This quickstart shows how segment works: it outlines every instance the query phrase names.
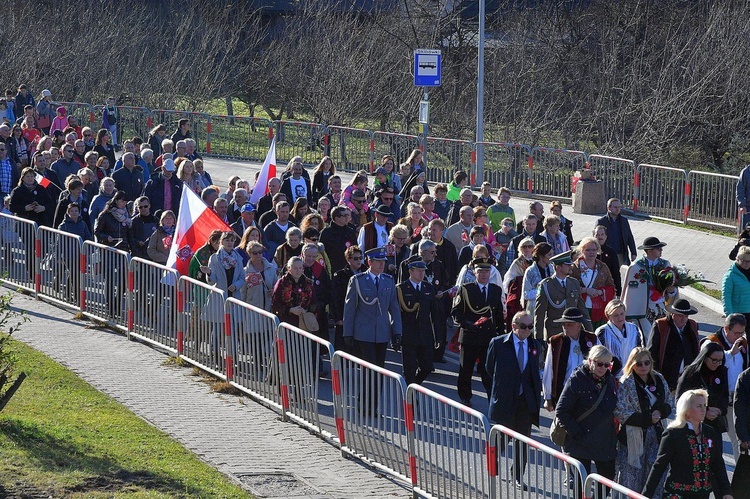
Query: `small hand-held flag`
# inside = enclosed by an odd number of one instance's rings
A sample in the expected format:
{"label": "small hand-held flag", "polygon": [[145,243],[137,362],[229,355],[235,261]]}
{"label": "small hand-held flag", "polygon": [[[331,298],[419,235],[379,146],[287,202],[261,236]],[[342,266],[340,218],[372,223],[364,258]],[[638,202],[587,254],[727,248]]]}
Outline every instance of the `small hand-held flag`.
{"label": "small hand-held flag", "polygon": [[268,193],[268,183],[270,179],[276,177],[276,165],[275,144],[276,138],[274,137],[272,141],[268,152],[249,200],[249,202],[256,206],[261,197],[262,197]]}

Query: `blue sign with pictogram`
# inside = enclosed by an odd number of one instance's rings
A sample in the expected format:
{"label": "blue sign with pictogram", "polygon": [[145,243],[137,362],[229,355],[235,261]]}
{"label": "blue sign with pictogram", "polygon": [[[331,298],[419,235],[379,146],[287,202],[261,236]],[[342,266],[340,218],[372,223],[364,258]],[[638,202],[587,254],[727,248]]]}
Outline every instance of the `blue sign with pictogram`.
{"label": "blue sign with pictogram", "polygon": [[420,87],[435,87],[441,85],[441,66],[442,58],[440,50],[428,49],[417,49],[414,53],[414,85]]}

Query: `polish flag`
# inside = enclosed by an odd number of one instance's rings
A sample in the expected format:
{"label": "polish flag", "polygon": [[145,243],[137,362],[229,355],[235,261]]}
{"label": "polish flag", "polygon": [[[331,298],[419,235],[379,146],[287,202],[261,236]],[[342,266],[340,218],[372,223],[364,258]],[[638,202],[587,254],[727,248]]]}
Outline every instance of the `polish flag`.
{"label": "polish flag", "polygon": [[182,190],[179,213],[166,267],[176,268],[180,275],[187,275],[190,262],[194,253],[207,242],[212,230],[230,231],[230,227],[223,221],[191,189],[185,188]]}
{"label": "polish flag", "polygon": [[36,173],[35,178],[38,184],[45,188],[49,188],[48,187],[53,184],[50,181],[50,180],[38,173]]}
{"label": "polish flag", "polygon": [[276,177],[276,165],[275,144],[276,138],[274,136],[257,181],[253,189],[249,202],[256,206],[261,197],[262,197],[268,193],[268,181],[272,178]]}

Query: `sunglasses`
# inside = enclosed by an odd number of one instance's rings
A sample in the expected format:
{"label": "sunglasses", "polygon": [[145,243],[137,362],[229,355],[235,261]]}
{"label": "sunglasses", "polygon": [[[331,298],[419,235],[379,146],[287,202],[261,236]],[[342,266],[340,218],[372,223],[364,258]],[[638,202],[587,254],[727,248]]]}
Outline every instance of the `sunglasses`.
{"label": "sunglasses", "polygon": [[138,207],[139,209],[143,209],[150,208],[150,205],[139,205]]}
{"label": "sunglasses", "polygon": [[83,134],[84,137],[90,137],[93,135],[89,133],[90,134]]}
{"label": "sunglasses", "polygon": [[649,360],[643,360],[645,361],[640,361],[635,363],[636,366],[641,367],[648,367],[651,365],[651,361]]}
{"label": "sunglasses", "polygon": [[515,325],[517,329],[522,330],[528,330],[533,328],[533,325],[529,324],[522,324],[516,323]]}
{"label": "sunglasses", "polygon": [[5,151],[8,149],[4,148],[0,148],[0,151]]}
{"label": "sunglasses", "polygon": [[604,363],[602,362],[594,362],[595,366],[598,368],[608,368],[611,366],[611,362]]}
{"label": "sunglasses", "polygon": [[356,261],[360,261],[362,260],[362,256],[352,256],[348,259]]}

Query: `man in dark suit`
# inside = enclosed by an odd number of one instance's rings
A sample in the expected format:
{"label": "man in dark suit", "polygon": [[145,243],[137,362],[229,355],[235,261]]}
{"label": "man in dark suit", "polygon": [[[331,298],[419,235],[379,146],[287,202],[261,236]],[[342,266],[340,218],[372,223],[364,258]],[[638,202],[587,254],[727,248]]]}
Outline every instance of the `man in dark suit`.
{"label": "man in dark suit", "polygon": [[408,266],[409,278],[397,285],[398,298],[401,309],[401,317],[403,334],[401,344],[403,373],[407,385],[414,383],[421,384],[433,370],[433,351],[436,341],[434,319],[442,317],[439,310],[439,301],[436,297],[435,288],[424,279],[427,265],[423,260],[412,261]]}
{"label": "man in dark suit", "polygon": [[280,190],[281,186],[281,182],[278,178],[274,177],[268,181],[267,187],[269,192],[260,198],[258,202],[258,211],[257,216],[259,217],[268,212],[273,211],[274,203],[273,198]]}
{"label": "man in dark suit", "polygon": [[[532,424],[539,427],[541,380],[539,372],[539,356],[541,352],[541,346],[531,335],[533,324],[531,316],[525,311],[515,313],[512,322],[512,332],[491,340],[487,352],[486,369],[492,376],[492,388],[490,396],[489,415],[492,421],[507,427],[524,435],[530,437]],[[526,490],[522,479],[526,464],[526,445],[515,439],[514,460],[514,477],[517,487]]]}
{"label": "man in dark suit", "polygon": [[618,198],[610,198],[607,203],[607,215],[598,219],[596,223],[596,227],[600,225],[606,228],[608,244],[616,251],[620,265],[629,265],[631,261],[637,259],[637,250],[635,241],[628,220],[621,215],[622,204]]}
{"label": "man in dark suit", "polygon": [[458,393],[462,403],[470,407],[472,394],[471,384],[475,362],[479,359],[477,369],[481,377],[483,385],[489,397],[492,387],[492,378],[485,368],[487,349],[492,338],[504,333],[504,325],[502,301],[502,288],[490,282],[492,260],[488,258],[477,258],[472,261],[476,276],[476,282],[467,283],[460,286],[453,304],[451,315],[460,327],[459,342],[461,346],[459,371],[457,385]]}

